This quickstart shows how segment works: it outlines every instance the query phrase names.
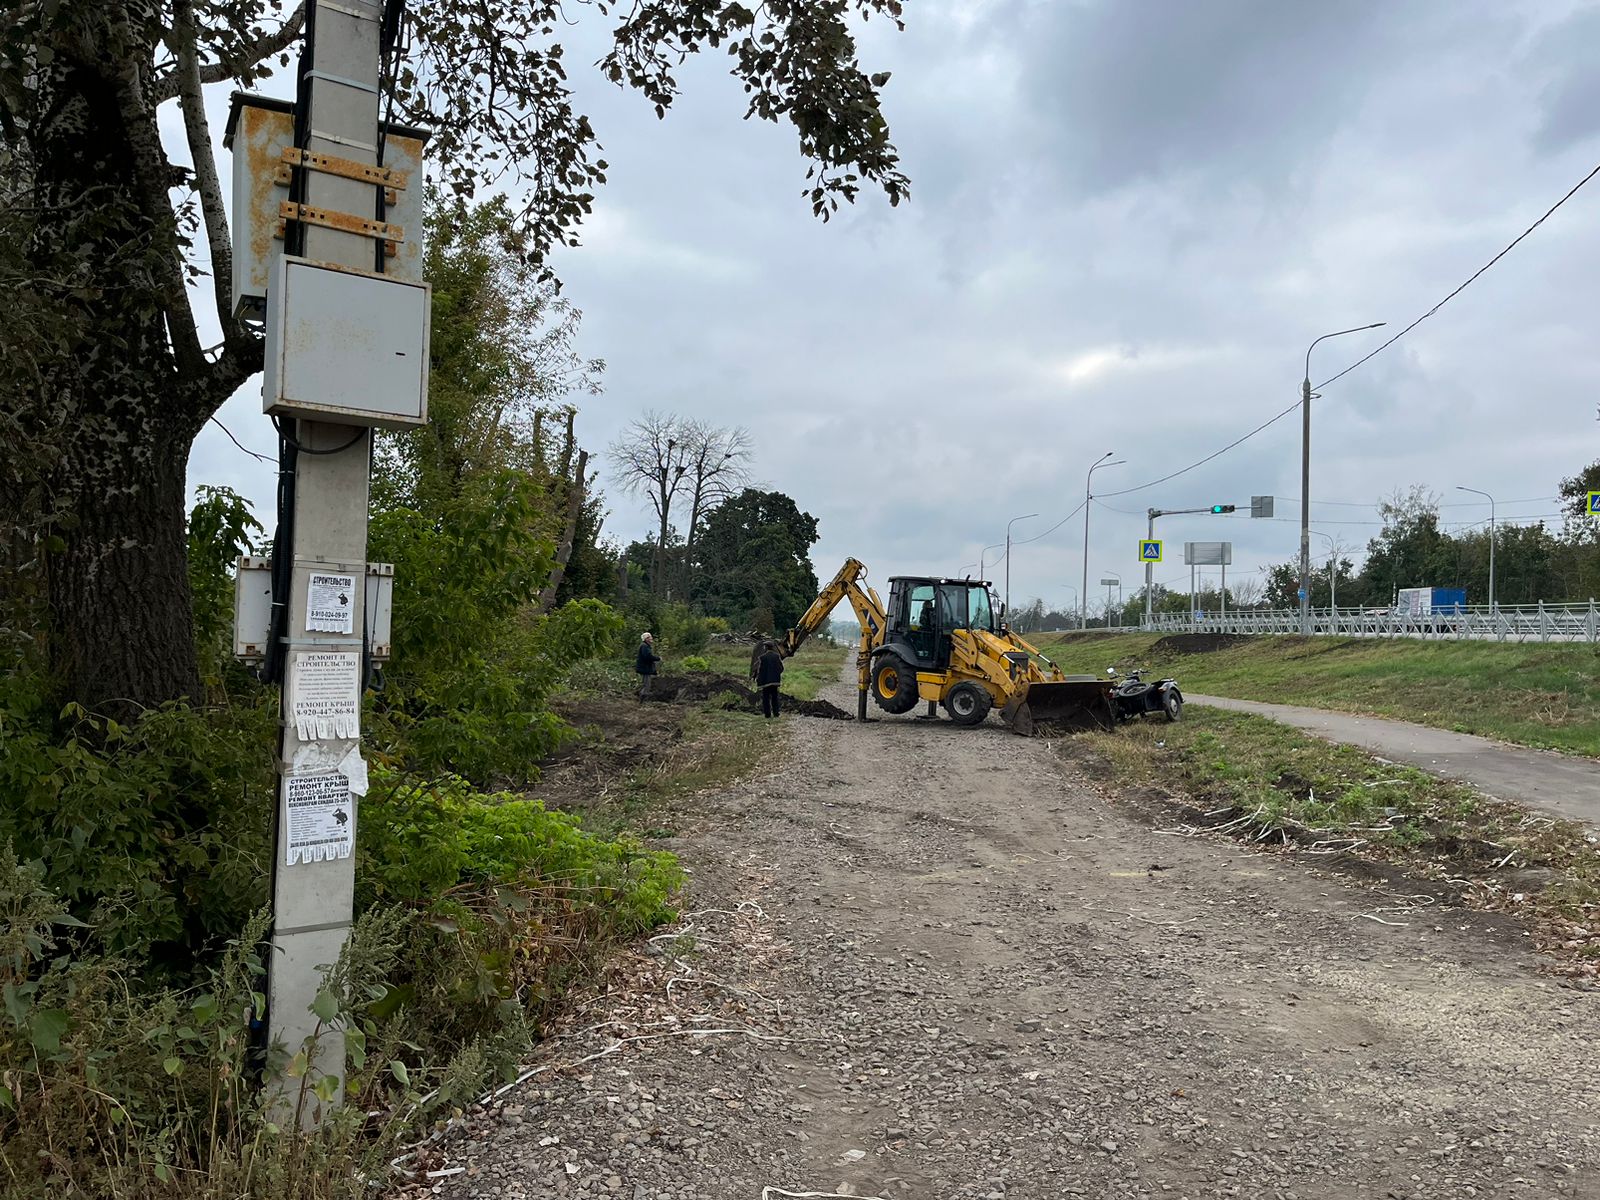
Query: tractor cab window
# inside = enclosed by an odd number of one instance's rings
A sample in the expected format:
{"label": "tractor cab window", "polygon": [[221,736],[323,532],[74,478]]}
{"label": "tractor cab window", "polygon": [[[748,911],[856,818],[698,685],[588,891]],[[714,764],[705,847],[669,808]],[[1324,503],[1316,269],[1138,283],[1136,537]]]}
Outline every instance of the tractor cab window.
{"label": "tractor cab window", "polygon": [[994,627],[990,593],[985,586],[973,586],[968,589],[968,628],[992,631]]}
{"label": "tractor cab window", "polygon": [[947,585],[939,587],[940,629],[944,632],[967,627],[967,587],[963,585]]}
{"label": "tractor cab window", "polygon": [[911,643],[920,658],[931,659],[935,652],[938,621],[935,608],[935,588],[931,585],[920,585],[911,589],[908,601],[906,619]]}

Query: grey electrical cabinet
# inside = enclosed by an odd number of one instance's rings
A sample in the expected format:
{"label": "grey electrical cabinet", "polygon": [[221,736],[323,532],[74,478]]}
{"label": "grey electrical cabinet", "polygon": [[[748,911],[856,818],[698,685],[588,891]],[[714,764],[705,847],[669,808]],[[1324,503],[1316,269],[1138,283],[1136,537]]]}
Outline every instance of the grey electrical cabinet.
{"label": "grey electrical cabinet", "polygon": [[[237,560],[235,588],[234,641],[233,654],[236,659],[247,662],[258,662],[266,658],[270,633],[272,596],[271,559],[245,555]],[[387,563],[367,563],[366,568],[365,607],[365,641],[369,655],[374,662],[387,662],[391,655],[394,566]]]}
{"label": "grey electrical cabinet", "polygon": [[277,261],[269,288],[263,395],[266,413],[355,425],[400,429],[426,424],[430,286],[282,254]]}

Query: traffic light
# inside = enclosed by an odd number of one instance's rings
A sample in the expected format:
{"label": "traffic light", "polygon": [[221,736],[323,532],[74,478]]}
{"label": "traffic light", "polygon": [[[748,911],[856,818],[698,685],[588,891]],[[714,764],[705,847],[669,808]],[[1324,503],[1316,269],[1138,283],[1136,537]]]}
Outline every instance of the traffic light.
{"label": "traffic light", "polygon": [[1236,510],[1236,506],[1231,504],[1214,504],[1211,508],[1211,513],[1218,514],[1232,513]]}

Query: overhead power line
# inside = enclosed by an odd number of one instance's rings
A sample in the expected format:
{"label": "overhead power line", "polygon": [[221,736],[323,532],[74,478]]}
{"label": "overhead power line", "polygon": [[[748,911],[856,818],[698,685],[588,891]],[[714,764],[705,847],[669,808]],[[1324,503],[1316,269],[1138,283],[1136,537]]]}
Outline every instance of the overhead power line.
{"label": "overhead power line", "polygon": [[1531,234],[1580,190],[1600,173],[1599,163],[1591,171],[1526,229],[1457,287],[1432,307],[1374,349],[1317,386],[1325,387],[1374,358],[1441,309],[1497,263],[1521,242]]}
{"label": "overhead power line", "polygon": [[1084,502],[1080,502],[1075,508],[1055,524],[1041,533],[1025,539],[1012,539],[1012,546],[1027,544],[1042,538],[1053,532],[1084,509]]}
{"label": "overhead power line", "polygon": [[[1528,227],[1458,286],[1433,306],[1374,349],[1317,386],[1324,388],[1363,365],[1395,343],[1441,309],[1503,258],[1600,173],[1600,163]],[[1301,401],[1296,401],[1247,433],[1220,449],[1189,465],[1151,481],[1126,489],[1104,493],[1108,497],[1131,494],[1172,480],[1212,461],[1260,433],[1298,408]]]}

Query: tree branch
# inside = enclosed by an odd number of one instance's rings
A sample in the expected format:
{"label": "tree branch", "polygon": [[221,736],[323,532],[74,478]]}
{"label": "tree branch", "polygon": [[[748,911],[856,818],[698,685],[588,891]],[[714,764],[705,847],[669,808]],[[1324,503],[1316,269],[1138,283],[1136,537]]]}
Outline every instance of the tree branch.
{"label": "tree branch", "polygon": [[[117,101],[134,161],[134,190],[131,198],[157,230],[175,229],[176,221],[168,195],[172,169],[163,149],[148,97],[142,94],[137,61],[120,62],[115,73]],[[207,365],[188,298],[178,240],[174,237],[170,243],[152,247],[149,258],[153,279],[178,367],[192,377],[203,374]],[[118,32],[133,46],[138,43],[123,14]]]}
{"label": "tree branch", "polygon": [[[241,52],[199,68],[199,83],[203,85],[234,80],[249,80],[254,68],[271,56],[282,52],[298,38],[305,22],[305,6],[302,0],[280,28],[250,44]],[[154,79],[150,89],[150,102],[155,107],[179,95],[182,85],[182,66],[178,66]]]}
{"label": "tree branch", "polygon": [[179,98],[211,255],[211,269],[217,316],[227,343],[235,342],[241,332],[231,310],[231,239],[204,106],[194,13],[192,0],[179,0],[174,9],[174,36],[171,48],[175,56]]}

